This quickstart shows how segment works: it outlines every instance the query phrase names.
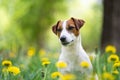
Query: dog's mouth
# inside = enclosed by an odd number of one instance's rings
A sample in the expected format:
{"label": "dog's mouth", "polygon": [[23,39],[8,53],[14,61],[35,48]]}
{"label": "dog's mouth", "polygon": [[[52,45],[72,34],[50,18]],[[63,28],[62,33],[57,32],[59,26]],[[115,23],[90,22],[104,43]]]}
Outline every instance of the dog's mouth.
{"label": "dog's mouth", "polygon": [[73,40],[69,42],[61,42],[63,46],[64,45],[65,46],[71,43],[72,41],[73,43]]}
{"label": "dog's mouth", "polygon": [[68,45],[70,43],[68,42],[62,42],[62,45]]}

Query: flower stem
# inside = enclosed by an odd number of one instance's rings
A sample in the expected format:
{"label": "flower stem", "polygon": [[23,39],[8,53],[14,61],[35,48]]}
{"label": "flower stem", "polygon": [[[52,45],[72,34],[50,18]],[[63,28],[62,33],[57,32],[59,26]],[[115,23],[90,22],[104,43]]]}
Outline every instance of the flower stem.
{"label": "flower stem", "polygon": [[44,76],[43,80],[46,80],[47,72],[47,67],[46,67],[44,72]]}

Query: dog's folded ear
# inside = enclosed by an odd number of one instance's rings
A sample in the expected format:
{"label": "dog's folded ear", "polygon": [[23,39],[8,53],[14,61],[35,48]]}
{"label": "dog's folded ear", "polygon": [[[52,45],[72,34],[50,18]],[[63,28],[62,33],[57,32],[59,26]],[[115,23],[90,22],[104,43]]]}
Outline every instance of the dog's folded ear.
{"label": "dog's folded ear", "polygon": [[57,28],[60,21],[60,19],[56,24],[52,26],[52,30],[57,36]]}
{"label": "dog's folded ear", "polygon": [[74,22],[77,30],[78,30],[84,25],[85,21],[81,19],[77,19],[72,17],[71,18]]}

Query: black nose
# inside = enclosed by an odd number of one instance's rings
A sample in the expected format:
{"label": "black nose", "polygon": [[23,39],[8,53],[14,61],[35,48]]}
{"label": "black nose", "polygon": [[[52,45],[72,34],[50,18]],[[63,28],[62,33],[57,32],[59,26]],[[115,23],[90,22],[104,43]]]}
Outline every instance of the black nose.
{"label": "black nose", "polygon": [[63,42],[67,41],[66,40],[66,37],[64,36],[63,36],[59,39]]}

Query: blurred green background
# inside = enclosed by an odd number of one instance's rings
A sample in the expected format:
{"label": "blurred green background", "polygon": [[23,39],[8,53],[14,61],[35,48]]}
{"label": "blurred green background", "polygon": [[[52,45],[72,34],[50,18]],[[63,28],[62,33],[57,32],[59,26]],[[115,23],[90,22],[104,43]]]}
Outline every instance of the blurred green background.
{"label": "blurred green background", "polygon": [[70,19],[68,18],[73,17],[85,20],[85,24],[84,27],[81,28],[80,32],[82,36],[82,42],[85,49],[89,52],[93,51],[94,49],[100,45],[100,38],[102,22],[102,12],[103,14],[102,4],[100,0],[0,0],[0,53],[3,53],[7,51],[11,51],[12,50],[13,52],[28,48],[29,46],[33,46],[37,49],[45,48],[43,49],[49,50],[53,52],[57,52],[60,51],[60,45],[57,36],[52,33],[51,27],[59,20]]}

